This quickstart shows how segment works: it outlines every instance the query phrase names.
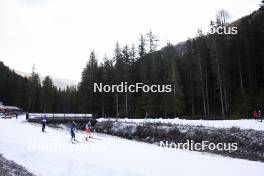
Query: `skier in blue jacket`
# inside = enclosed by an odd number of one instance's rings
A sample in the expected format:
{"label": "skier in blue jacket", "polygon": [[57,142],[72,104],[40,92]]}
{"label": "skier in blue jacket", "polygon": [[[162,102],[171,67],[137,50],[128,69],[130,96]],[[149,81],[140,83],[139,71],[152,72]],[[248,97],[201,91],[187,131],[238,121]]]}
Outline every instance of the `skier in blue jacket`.
{"label": "skier in blue jacket", "polygon": [[76,122],[75,124],[74,120],[70,125],[70,131],[71,137],[71,141],[74,141],[72,140],[76,141],[75,138]]}
{"label": "skier in blue jacket", "polygon": [[45,127],[48,120],[47,116],[45,115],[44,115],[41,120],[42,126],[42,132],[45,132]]}

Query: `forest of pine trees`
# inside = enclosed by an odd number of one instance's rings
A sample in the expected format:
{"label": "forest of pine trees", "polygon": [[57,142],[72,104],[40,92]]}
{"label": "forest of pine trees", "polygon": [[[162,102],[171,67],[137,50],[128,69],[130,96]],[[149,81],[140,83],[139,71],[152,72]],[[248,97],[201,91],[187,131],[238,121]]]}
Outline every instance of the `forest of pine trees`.
{"label": "forest of pine trees", "polygon": [[[9,105],[16,105],[29,112],[95,113],[100,117],[142,118],[153,117],[173,118],[178,116],[188,118],[248,118],[253,110],[264,109],[264,9],[262,4],[259,10],[230,24],[225,23],[228,18],[228,13],[224,11],[219,12],[215,21],[211,23],[211,27],[224,26],[238,26],[238,35],[205,34],[199,29],[196,38],[189,39],[180,47],[169,44],[157,51],[158,38],[152,31],[140,36],[138,45],[122,46],[117,42],[112,57],[97,58],[95,51],[91,51],[88,61],[82,72],[81,81],[77,87],[69,87],[62,91],[53,85],[51,78],[46,77],[41,84],[38,74],[33,70],[29,78],[24,78],[11,71],[0,62],[0,100]],[[171,84],[173,92],[169,93],[93,93],[93,83],[118,84],[125,81],[132,85],[138,82],[150,85],[155,84]]]}
{"label": "forest of pine trees", "polygon": [[33,112],[65,112],[63,113],[70,112],[76,112],[76,106],[77,89],[74,87],[67,87],[67,89],[63,90],[58,89],[54,86],[52,81],[50,77],[46,76],[42,82],[41,82],[38,74],[33,70],[31,74],[28,78],[18,75],[3,64],[3,62],[0,62],[0,101],[6,105],[10,105],[17,106],[21,108],[26,111]]}

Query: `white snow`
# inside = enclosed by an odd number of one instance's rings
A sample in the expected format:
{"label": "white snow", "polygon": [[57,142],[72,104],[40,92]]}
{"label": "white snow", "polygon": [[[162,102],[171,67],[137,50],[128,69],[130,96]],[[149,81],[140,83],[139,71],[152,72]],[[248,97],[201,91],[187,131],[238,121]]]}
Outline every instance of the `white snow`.
{"label": "white snow", "polygon": [[[111,136],[93,133],[91,142],[84,142],[85,133],[81,132],[76,133],[76,138],[82,143],[73,144],[68,141],[70,137],[68,131],[62,130],[58,130],[47,127],[46,133],[42,133],[39,125],[27,123],[22,119],[0,119],[0,152],[6,158],[14,161],[19,164],[24,166],[31,172],[37,175],[46,176],[85,176],[89,175],[98,176],[125,176],[129,175],[134,176],[140,175],[149,176],[169,176],[173,175],[196,176],[202,175],[205,176],[232,176],[236,175],[243,176],[259,176],[263,175],[264,167],[264,163],[225,157],[209,154],[172,149],[165,149],[155,145],[132,141]],[[39,143],[47,148],[37,149],[28,148]],[[64,148],[48,148],[53,144],[64,145]]]}
{"label": "white snow", "polygon": [[[121,122],[127,122],[140,123],[149,122],[153,123],[155,122],[177,124],[187,125],[200,126],[205,126],[219,128],[225,128],[238,127],[242,129],[251,129],[264,131],[264,121],[262,122],[252,119],[230,120],[189,120],[176,118],[172,119],[160,119],[162,118],[156,119],[129,119],[125,118],[127,119],[110,119],[114,121],[117,120]],[[103,121],[110,120],[108,119],[101,118],[97,121]]]}

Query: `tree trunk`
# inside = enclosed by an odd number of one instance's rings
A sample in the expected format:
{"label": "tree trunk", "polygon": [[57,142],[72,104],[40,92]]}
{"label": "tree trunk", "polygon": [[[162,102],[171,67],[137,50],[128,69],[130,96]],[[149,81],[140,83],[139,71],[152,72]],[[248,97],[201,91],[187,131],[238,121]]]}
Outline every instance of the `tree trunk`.
{"label": "tree trunk", "polygon": [[225,111],[224,102],[223,93],[222,82],[221,71],[220,64],[220,60],[216,44],[216,42],[214,39],[214,44],[216,57],[217,65],[217,74],[219,86],[220,94],[221,108],[222,116],[225,120]]}
{"label": "tree trunk", "polygon": [[222,116],[225,120],[225,110],[224,106],[223,93],[222,86],[220,85],[219,84],[220,92],[221,106]]}
{"label": "tree trunk", "polygon": [[225,107],[225,111],[226,115],[228,115],[229,107],[228,98],[227,100],[227,95],[226,84],[225,83],[223,84],[224,90],[224,97]]}
{"label": "tree trunk", "polygon": [[118,93],[116,93],[116,118],[120,117],[119,116],[119,106],[118,97]]}
{"label": "tree trunk", "polygon": [[105,118],[105,100],[104,95],[103,93],[103,98],[102,111],[102,117]]}
{"label": "tree trunk", "polygon": [[244,90],[243,80],[242,69],[241,62],[240,58],[238,59],[239,63],[239,70],[240,82],[240,86],[243,92]]}
{"label": "tree trunk", "polygon": [[125,113],[127,119],[128,117],[128,98],[127,93],[126,91],[125,98]]}
{"label": "tree trunk", "polygon": [[203,103],[204,116],[206,116],[207,113],[205,112],[207,112],[206,107],[205,97],[204,92],[204,88],[203,84],[204,84],[203,78],[202,67],[200,55],[200,53],[198,53],[199,68],[200,75],[201,87],[202,90],[201,91],[202,95]]}
{"label": "tree trunk", "polygon": [[207,116],[211,115],[210,114],[210,110],[209,97],[208,84],[208,73],[206,73],[206,79],[205,77],[206,87],[206,96],[207,110]]}

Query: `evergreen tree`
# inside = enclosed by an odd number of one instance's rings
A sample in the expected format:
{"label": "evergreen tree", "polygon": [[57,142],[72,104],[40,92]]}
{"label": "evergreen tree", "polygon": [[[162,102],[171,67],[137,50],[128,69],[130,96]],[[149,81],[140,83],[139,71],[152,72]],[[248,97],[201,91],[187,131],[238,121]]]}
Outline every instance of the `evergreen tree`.
{"label": "evergreen tree", "polygon": [[39,75],[35,72],[35,66],[33,66],[32,72],[29,78],[29,80],[26,89],[27,100],[27,104],[26,109],[28,109],[30,111],[40,111],[40,95],[41,87]]}
{"label": "evergreen tree", "polygon": [[184,101],[184,97],[182,87],[181,79],[178,68],[177,58],[177,54],[173,46],[172,45],[168,45],[165,50],[165,57],[166,61],[164,79],[164,83],[165,83],[172,86],[172,92],[163,95],[163,99],[162,103],[164,111],[165,116],[166,118],[168,114],[169,116],[170,117],[177,117],[183,113],[183,110],[185,106]]}
{"label": "evergreen tree", "polygon": [[93,88],[94,84],[94,83],[98,83],[101,81],[99,80],[98,79],[98,63],[95,55],[95,51],[93,49],[90,54],[90,56],[85,68],[84,69],[82,73],[82,76],[79,88],[80,92],[80,99],[82,107],[81,106],[81,111],[84,112],[95,112],[98,110],[98,106],[97,102],[100,101],[97,99],[99,94],[94,92]]}
{"label": "evergreen tree", "polygon": [[52,79],[48,76],[46,76],[43,81],[42,83],[41,96],[40,100],[41,108],[43,112],[54,112],[55,100],[55,93],[53,84]]}
{"label": "evergreen tree", "polygon": [[138,49],[139,57],[143,57],[146,53],[145,45],[146,47],[145,38],[142,36],[144,35],[141,35],[139,40],[139,44]]}
{"label": "evergreen tree", "polygon": [[[107,117],[114,116],[115,114],[115,107],[113,103],[115,100],[115,94],[111,92],[107,93],[102,92],[102,115],[103,117]],[[106,56],[105,55],[103,59],[102,72],[102,83],[105,84],[114,84],[114,72],[113,61],[111,60]]]}
{"label": "evergreen tree", "polygon": [[153,34],[151,30],[150,29],[149,33],[146,34],[147,39],[149,48],[149,52],[151,53],[155,51],[156,51],[157,47],[158,46],[156,42],[159,41],[156,35]]}
{"label": "evergreen tree", "polygon": [[129,55],[130,55],[130,61],[133,65],[135,61],[136,62],[137,59],[135,46],[136,45],[132,44],[132,47],[131,47]]}

